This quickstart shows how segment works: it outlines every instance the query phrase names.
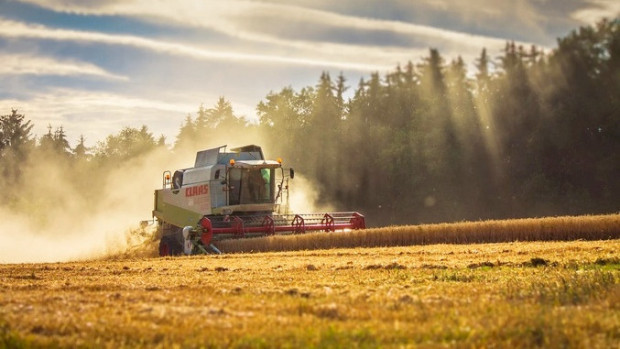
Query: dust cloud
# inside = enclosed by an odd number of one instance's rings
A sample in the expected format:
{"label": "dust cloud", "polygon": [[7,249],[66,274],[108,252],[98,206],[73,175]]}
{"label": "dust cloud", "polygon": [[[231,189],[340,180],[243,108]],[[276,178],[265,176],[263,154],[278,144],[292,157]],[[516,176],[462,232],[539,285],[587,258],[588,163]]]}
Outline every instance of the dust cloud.
{"label": "dust cloud", "polygon": [[316,213],[326,213],[334,211],[334,207],[328,203],[319,202],[319,194],[318,192],[309,180],[298,174],[296,174],[294,179],[290,181],[289,186],[290,186],[289,191],[290,196],[289,199],[289,209],[291,213],[299,214]]}
{"label": "dust cloud", "polygon": [[[293,168],[295,172],[294,178],[288,178],[288,184],[289,188],[288,197],[288,213],[300,214],[317,213],[326,213],[334,211],[334,206],[329,203],[322,202],[318,191],[316,185],[309,180],[307,174],[302,173],[295,168],[295,164],[290,161],[286,156],[290,149],[282,149],[276,137],[271,138],[258,132],[255,145],[260,145],[263,151],[265,158],[269,160],[282,159],[282,164],[285,176],[289,175],[289,169]],[[287,198],[286,192],[283,192],[285,203]],[[275,142],[276,146],[269,146]],[[245,145],[250,143],[238,143]],[[281,213],[286,213],[284,209]]]}
{"label": "dust cloud", "polygon": [[113,169],[97,171],[96,166],[87,171],[79,168],[66,168],[67,163],[58,158],[36,159],[21,168],[21,182],[18,188],[14,188],[16,200],[0,208],[0,263],[60,262],[65,261],[91,259],[121,252],[145,238],[136,234],[139,229],[140,221],[150,219],[153,202],[153,190],[161,186],[161,175],[166,164],[173,162],[168,152],[157,151],[141,159],[120,165]]}

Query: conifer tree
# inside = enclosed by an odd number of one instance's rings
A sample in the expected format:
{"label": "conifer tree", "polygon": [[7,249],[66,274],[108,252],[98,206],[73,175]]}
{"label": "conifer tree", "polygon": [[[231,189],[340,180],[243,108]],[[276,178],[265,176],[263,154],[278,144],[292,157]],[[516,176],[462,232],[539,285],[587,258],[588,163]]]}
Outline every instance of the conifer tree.
{"label": "conifer tree", "polygon": [[88,155],[87,153],[89,149],[87,148],[85,144],[85,139],[84,135],[80,135],[80,137],[78,143],[74,149],[73,148],[73,153],[75,157],[78,161],[80,161],[88,159]]}

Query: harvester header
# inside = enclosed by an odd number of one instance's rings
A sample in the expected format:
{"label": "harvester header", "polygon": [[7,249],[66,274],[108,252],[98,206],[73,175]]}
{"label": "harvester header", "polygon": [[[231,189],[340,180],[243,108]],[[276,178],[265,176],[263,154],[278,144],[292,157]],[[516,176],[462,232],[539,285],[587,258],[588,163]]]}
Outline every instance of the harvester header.
{"label": "harvester header", "polygon": [[261,147],[254,145],[248,145],[226,151],[226,145],[197,152],[194,167],[177,170],[173,173],[164,170],[162,181],[162,189],[155,190],[153,217],[157,218],[160,237],[160,255],[206,253],[210,250],[219,253],[211,241],[228,238],[240,238],[278,234],[297,234],[312,231],[333,231],[365,228],[364,216],[355,212],[337,213],[303,214],[289,212],[288,201],[289,180],[295,178],[293,169],[284,170],[281,159],[273,160],[265,159]]}

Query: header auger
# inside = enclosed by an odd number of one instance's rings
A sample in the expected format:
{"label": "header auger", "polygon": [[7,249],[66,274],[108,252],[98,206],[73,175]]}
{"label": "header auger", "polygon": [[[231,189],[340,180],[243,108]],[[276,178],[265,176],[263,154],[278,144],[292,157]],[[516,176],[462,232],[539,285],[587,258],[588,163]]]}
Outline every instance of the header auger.
{"label": "header auger", "polygon": [[334,231],[365,228],[364,216],[356,212],[346,212],[311,214],[290,213],[288,207],[289,180],[294,178],[294,170],[285,171],[280,160],[265,160],[262,149],[254,144],[226,151],[226,146],[201,151],[197,153],[194,167],[178,170],[173,173],[167,171],[163,172],[162,189],[156,190],[153,215],[159,221],[159,233],[161,237],[159,252],[161,256],[169,255],[220,252],[211,242],[228,238],[242,238],[281,234],[299,234],[312,231],[334,232]]}

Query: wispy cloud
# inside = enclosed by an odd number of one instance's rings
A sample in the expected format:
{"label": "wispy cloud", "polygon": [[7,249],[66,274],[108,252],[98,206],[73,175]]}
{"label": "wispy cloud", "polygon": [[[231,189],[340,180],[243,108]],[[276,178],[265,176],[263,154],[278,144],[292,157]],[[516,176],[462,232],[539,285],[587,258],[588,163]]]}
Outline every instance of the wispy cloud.
{"label": "wispy cloud", "polygon": [[572,17],[580,21],[585,24],[591,24],[596,22],[604,18],[612,19],[616,17],[620,16],[620,2],[616,0],[590,0],[590,7],[582,9],[573,13]]}
{"label": "wispy cloud", "polygon": [[0,66],[0,75],[42,75],[65,76],[80,76],[84,75],[116,80],[128,80],[127,77],[114,74],[107,71],[95,65],[83,62],[69,61],[62,61],[51,57],[47,57],[21,54],[0,54],[0,61],[3,63]]}
{"label": "wispy cloud", "polygon": [[[212,30],[242,42],[234,45],[243,50],[243,42],[255,45],[244,52],[207,49],[197,44],[174,44],[159,41],[154,43],[144,38],[124,38],[137,45],[167,52],[171,51],[201,59],[229,59],[243,61],[329,67],[359,70],[383,70],[420,56],[430,47],[438,48],[441,52],[449,56],[461,55],[465,57],[471,57],[479,53],[482,48],[492,50],[502,48],[507,37],[496,37],[398,21],[342,14],[322,9],[320,4],[311,5],[304,1],[253,1],[181,0],[173,2],[155,2],[148,0],[138,0],[85,2],[77,0],[21,0],[53,11],[73,14],[123,16],[153,23]],[[510,26],[512,22],[518,23],[516,30],[527,30],[531,35],[547,42],[554,42],[555,36],[545,33],[545,23],[549,20],[541,10],[541,3],[537,0],[526,0],[498,5],[494,0],[473,0],[469,2],[441,0],[425,0],[416,5],[402,5],[412,11],[416,8],[427,9],[443,12],[450,18],[461,17],[462,21],[484,26],[486,22],[498,25]],[[620,2],[613,0],[588,0],[573,2],[568,5],[562,0],[543,1],[544,7],[577,8],[570,16],[583,22],[593,23],[602,17],[617,16],[620,12]],[[337,28],[349,33],[362,32],[387,34],[416,43],[396,45],[384,44],[378,45],[370,39],[364,44],[340,43],[338,35],[332,33]],[[262,44],[260,53],[255,52],[257,44]],[[533,42],[518,42],[527,46]],[[355,6],[354,1],[347,6]]]}
{"label": "wispy cloud", "polygon": [[[393,66],[398,62],[403,63],[426,51],[430,47],[439,48],[443,53],[468,55],[479,52],[484,47],[491,49],[502,47],[506,39],[478,35],[392,20],[384,20],[348,15],[293,5],[251,1],[209,1],[183,0],[172,2],[156,2],[141,0],[99,2],[95,4],[78,1],[43,0],[24,0],[55,11],[88,15],[108,15],[125,16],[157,23],[173,23],[177,26],[201,28],[212,30],[249,43],[268,44],[263,49],[278,52],[288,48],[286,55],[242,55],[245,59],[274,61],[280,63],[288,63],[368,70]],[[342,29],[352,32],[379,32],[414,40],[419,44],[403,46],[376,45],[369,40],[367,45],[339,44],[335,37],[310,38],[306,34],[314,32],[328,32],[334,29]],[[222,53],[240,59],[240,54]],[[379,67],[372,67],[371,62],[378,62]],[[349,68],[342,62],[353,62]],[[322,60],[317,57],[329,57]]]}
{"label": "wispy cloud", "polygon": [[120,93],[62,88],[57,88],[46,91],[36,92],[22,98],[0,99],[0,110],[6,111],[12,108],[17,108],[35,123],[34,133],[38,135],[44,134],[48,125],[55,127],[64,126],[74,143],[81,133],[91,140],[101,139],[101,135],[116,133],[119,129],[125,126],[137,127],[146,124],[157,134],[162,133],[169,137],[175,135],[168,130],[171,120],[179,119],[174,124],[178,127],[184,115],[197,109],[197,104],[180,102],[175,103],[154,99],[135,97],[129,97]]}
{"label": "wispy cloud", "polygon": [[[34,25],[0,18],[0,36],[8,38],[23,38],[80,42],[94,42],[103,44],[128,46],[173,55],[189,57],[194,59],[209,60],[251,62],[269,64],[283,64],[326,67],[366,71],[387,69],[392,66],[363,62],[350,62],[346,60],[328,60],[316,58],[292,57],[281,55],[268,55],[217,50],[213,50],[185,44],[151,39],[132,35],[118,35],[95,32],[52,28],[41,25]],[[386,53],[376,52],[384,56]]]}

